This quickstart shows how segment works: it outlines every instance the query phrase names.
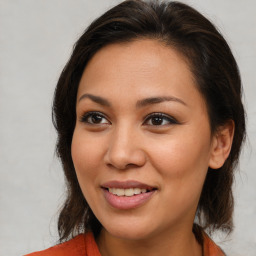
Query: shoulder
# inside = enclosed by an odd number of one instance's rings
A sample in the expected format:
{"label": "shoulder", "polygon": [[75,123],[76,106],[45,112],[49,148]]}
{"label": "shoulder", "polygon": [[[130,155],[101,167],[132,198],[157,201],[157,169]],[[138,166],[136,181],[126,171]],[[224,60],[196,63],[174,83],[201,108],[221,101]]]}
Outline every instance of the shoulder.
{"label": "shoulder", "polygon": [[81,234],[68,241],[58,245],[52,247],[45,250],[25,255],[26,256],[71,256],[69,255],[76,256],[85,256],[89,255],[96,256],[100,256],[97,246],[92,233],[88,233],[86,234]]}
{"label": "shoulder", "polygon": [[225,256],[225,254],[220,247],[215,244],[206,233],[203,234],[204,246],[204,256]]}

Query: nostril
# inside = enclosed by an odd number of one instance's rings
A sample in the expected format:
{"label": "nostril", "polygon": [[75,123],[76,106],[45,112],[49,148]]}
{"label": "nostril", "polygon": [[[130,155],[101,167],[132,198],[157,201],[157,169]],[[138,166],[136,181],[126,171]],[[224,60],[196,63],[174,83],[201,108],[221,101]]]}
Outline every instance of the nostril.
{"label": "nostril", "polygon": [[136,164],[130,163],[126,165],[127,170],[129,168],[135,168],[140,167]]}
{"label": "nostril", "polygon": [[107,163],[107,166],[111,168],[114,168],[120,170],[126,170],[134,168],[138,168],[141,167],[137,165],[132,163],[127,164],[122,166],[117,164]]}

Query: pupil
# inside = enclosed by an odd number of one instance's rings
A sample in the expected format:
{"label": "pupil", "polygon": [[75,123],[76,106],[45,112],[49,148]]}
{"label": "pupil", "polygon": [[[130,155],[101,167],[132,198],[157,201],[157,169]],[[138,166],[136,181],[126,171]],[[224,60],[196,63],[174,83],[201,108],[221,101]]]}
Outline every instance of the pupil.
{"label": "pupil", "polygon": [[162,122],[162,117],[155,117],[153,118],[152,119],[152,124],[155,125],[160,125]]}
{"label": "pupil", "polygon": [[92,121],[95,123],[97,123],[101,122],[102,118],[101,116],[97,115],[93,115],[92,117]]}

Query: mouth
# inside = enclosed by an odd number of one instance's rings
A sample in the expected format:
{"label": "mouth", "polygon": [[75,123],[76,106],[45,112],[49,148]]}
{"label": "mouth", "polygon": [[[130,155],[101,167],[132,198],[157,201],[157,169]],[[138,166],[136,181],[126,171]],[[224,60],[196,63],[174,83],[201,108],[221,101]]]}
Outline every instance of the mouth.
{"label": "mouth", "polygon": [[119,209],[124,209],[122,210],[136,208],[144,204],[151,199],[154,194],[158,190],[157,187],[152,186],[136,181],[127,181],[123,182],[117,181],[109,181],[111,182],[104,183],[101,187],[103,190],[106,201],[113,207]]}
{"label": "mouth", "polygon": [[145,193],[148,193],[152,191],[156,190],[156,188],[148,189],[142,188],[129,188],[125,189],[121,188],[102,188],[104,189],[108,191],[108,192],[112,194],[120,197],[122,196],[129,197],[134,196]]}

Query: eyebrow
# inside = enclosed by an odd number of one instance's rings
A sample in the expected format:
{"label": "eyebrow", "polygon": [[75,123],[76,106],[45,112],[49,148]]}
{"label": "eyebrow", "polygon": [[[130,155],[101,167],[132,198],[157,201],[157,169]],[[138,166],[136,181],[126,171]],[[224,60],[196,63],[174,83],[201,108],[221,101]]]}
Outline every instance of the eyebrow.
{"label": "eyebrow", "polygon": [[178,98],[170,96],[161,96],[159,97],[153,97],[147,98],[140,100],[136,103],[136,108],[140,108],[150,105],[160,103],[167,101],[172,101],[180,103],[186,106],[188,105],[185,102]]}
{"label": "eyebrow", "polygon": [[[149,105],[161,103],[167,101],[171,101],[180,103],[183,105],[187,106],[187,104],[182,100],[178,98],[171,96],[160,96],[158,97],[153,97],[147,98],[137,101],[136,106],[136,108],[140,108],[145,107]],[[111,107],[111,103],[106,99],[99,96],[94,95],[90,94],[84,94],[79,98],[78,102],[79,102],[84,99],[88,98],[93,101],[103,106]]]}
{"label": "eyebrow", "polygon": [[97,103],[103,106],[111,107],[111,105],[109,101],[108,100],[101,97],[100,96],[96,96],[91,94],[84,94],[79,98],[78,102],[79,102],[84,99],[88,98]]}

